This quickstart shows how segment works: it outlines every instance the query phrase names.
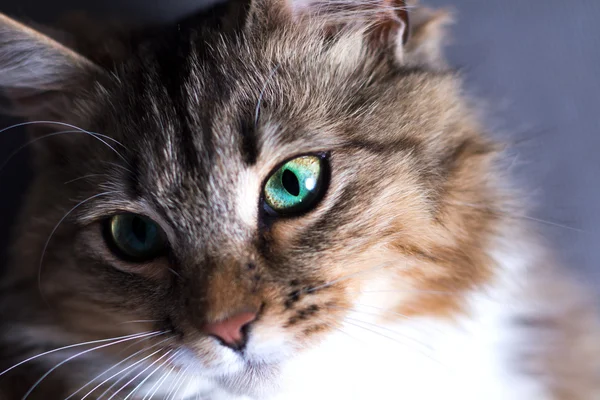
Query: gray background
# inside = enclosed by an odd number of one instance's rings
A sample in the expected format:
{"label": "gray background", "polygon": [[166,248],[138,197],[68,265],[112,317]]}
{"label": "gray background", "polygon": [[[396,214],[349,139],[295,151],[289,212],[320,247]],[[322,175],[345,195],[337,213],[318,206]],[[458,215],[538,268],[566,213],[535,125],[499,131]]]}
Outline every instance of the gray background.
{"label": "gray background", "polygon": [[[425,4],[454,7],[458,16],[448,54],[454,66],[463,71],[469,90],[485,110],[490,125],[500,137],[515,144],[511,152],[511,169],[527,192],[539,205],[531,217],[549,222],[535,222],[543,231],[567,265],[600,290],[600,206],[600,158],[597,153],[600,149],[600,61],[600,0],[427,0]],[[42,22],[51,21],[60,12],[84,9],[103,15],[134,16],[138,19],[151,20],[173,19],[205,4],[200,0],[110,0],[98,1],[52,0],[0,0],[0,11]],[[27,182],[26,163],[23,156],[12,161],[0,174],[0,252],[10,236],[9,228]],[[15,129],[0,135],[0,163],[23,141],[23,131]],[[0,129],[14,121],[0,118]]]}

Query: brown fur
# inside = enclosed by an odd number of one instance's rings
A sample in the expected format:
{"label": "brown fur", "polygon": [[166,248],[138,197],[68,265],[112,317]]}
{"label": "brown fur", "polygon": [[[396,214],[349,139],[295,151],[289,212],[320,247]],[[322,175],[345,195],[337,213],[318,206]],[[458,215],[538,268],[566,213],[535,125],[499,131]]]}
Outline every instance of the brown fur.
{"label": "brown fur", "polygon": [[[72,46],[82,52],[73,63],[73,51],[2,16],[0,22],[0,55],[16,55],[27,61],[43,42],[60,63],[41,65],[40,84],[25,91],[6,76],[14,65],[0,59],[0,86],[8,88],[18,112],[32,119],[55,119],[109,136],[109,147],[83,132],[50,139],[37,150],[36,178],[27,197],[0,306],[4,326],[11,328],[1,338],[4,347],[21,346],[0,362],[0,369],[40,351],[76,342],[158,329],[168,332],[144,342],[153,344],[169,336],[166,349],[190,348],[207,369],[223,362],[202,327],[242,311],[261,310],[252,333],[266,337],[282,332],[292,335],[296,351],[315,345],[340,326],[359,293],[372,279],[383,278],[394,287],[411,289],[396,298],[387,318],[424,316],[450,320],[469,315],[467,297],[495,282],[501,272],[490,250],[510,219],[510,201],[497,165],[498,147],[488,139],[461,92],[459,76],[446,68],[440,51],[448,14],[425,9],[417,9],[409,37],[404,34],[408,21],[402,9],[399,19],[375,2],[360,11],[377,10],[378,19],[347,19],[347,8],[312,13],[297,12],[285,2],[270,0],[241,4],[172,26],[145,29],[114,45],[90,40]],[[291,156],[327,152],[330,174],[327,192],[316,208],[299,217],[270,220],[260,212],[261,181]],[[101,228],[109,216],[124,212],[143,214],[159,223],[170,243],[169,253],[147,263],[132,263],[117,257],[105,243]],[[575,399],[594,380],[589,364],[566,371],[553,355],[542,367],[551,377],[556,399]],[[100,368],[83,359],[78,369],[63,367],[29,397],[43,399],[48,389],[67,395]],[[14,373],[29,384],[16,388],[0,376],[0,389],[22,394],[34,379],[17,369]],[[584,352],[560,342],[568,360],[579,359]],[[579,324],[560,321],[560,328],[577,330]],[[20,314],[10,312],[12,301],[24,305]],[[64,91],[64,83],[73,79],[82,84]],[[104,351],[113,357],[129,343]],[[32,130],[37,138],[57,127]],[[47,327],[56,333],[49,338],[40,332]],[[21,102],[36,103],[35,114]],[[27,62],[15,67],[25,75]],[[15,45],[9,39],[18,34],[21,41]],[[150,320],[130,325],[130,320]]]}

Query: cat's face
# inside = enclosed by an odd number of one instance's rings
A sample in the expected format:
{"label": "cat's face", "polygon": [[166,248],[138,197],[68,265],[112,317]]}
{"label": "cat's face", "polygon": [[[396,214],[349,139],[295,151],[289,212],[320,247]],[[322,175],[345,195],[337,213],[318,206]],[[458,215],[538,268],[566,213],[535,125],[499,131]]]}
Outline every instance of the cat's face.
{"label": "cat's face", "polygon": [[[165,345],[177,352],[173,363],[228,382],[232,389],[245,392],[270,380],[281,364],[303,350],[313,347],[343,324],[344,318],[372,292],[371,304],[405,315],[450,316],[460,311],[462,295],[485,281],[491,272],[480,249],[494,214],[485,209],[460,207],[460,203],[494,207],[487,177],[489,150],[461,103],[455,76],[432,68],[423,53],[430,42],[402,44],[397,32],[379,44],[361,27],[325,33],[322,25],[295,18],[290,10],[272,5],[252,7],[246,20],[230,32],[182,25],[144,44],[95,83],[74,89],[69,98],[70,109],[61,111],[61,121],[104,136],[79,133],[51,139],[41,155],[20,248],[30,247],[28,272],[37,278],[40,256],[45,251],[39,272],[42,295],[55,308],[60,324],[72,332],[122,334],[156,330],[167,331],[154,342],[171,338]],[[427,295],[436,291],[452,291],[452,296]]]}

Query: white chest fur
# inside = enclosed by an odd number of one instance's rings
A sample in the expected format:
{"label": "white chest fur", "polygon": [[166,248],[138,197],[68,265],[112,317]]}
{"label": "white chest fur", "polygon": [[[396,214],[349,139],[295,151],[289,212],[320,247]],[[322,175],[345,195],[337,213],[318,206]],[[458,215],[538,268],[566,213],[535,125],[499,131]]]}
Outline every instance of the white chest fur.
{"label": "white chest fur", "polygon": [[[330,400],[334,399],[355,400],[432,400],[449,399],[472,400],[544,400],[552,398],[541,382],[521,373],[515,349],[529,345],[516,323],[516,315],[522,315],[525,308],[521,295],[524,289],[525,270],[532,260],[519,256],[507,256],[526,253],[506,250],[495,255],[504,272],[495,284],[482,291],[470,295],[467,304],[468,315],[452,321],[429,318],[399,318],[393,323],[382,323],[378,312],[386,306],[383,296],[361,299],[355,311],[348,316],[343,326],[320,345],[293,358],[283,370],[280,392],[270,400]],[[231,400],[224,393],[218,400]]]}
{"label": "white chest fur", "polygon": [[275,399],[279,400],[322,399],[415,399],[508,400],[542,400],[548,398],[539,384],[520,377],[511,366],[511,346],[518,338],[511,336],[510,323],[510,306],[482,295],[472,296],[473,312],[472,319],[465,319],[452,323],[423,319],[391,325],[378,326],[359,312],[351,316],[341,332],[333,335],[320,347],[301,356],[290,364],[285,372],[284,391]]}

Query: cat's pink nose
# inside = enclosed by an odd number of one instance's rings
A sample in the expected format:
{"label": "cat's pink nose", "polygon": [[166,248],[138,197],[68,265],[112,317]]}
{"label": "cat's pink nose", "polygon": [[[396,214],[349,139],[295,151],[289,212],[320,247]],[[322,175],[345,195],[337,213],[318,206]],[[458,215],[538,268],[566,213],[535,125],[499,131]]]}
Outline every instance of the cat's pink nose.
{"label": "cat's pink nose", "polygon": [[244,346],[246,342],[246,329],[257,317],[257,313],[253,312],[243,312],[232,316],[219,322],[209,323],[204,326],[204,332],[209,335],[213,336],[220,340],[225,345],[236,350],[241,350]]}

